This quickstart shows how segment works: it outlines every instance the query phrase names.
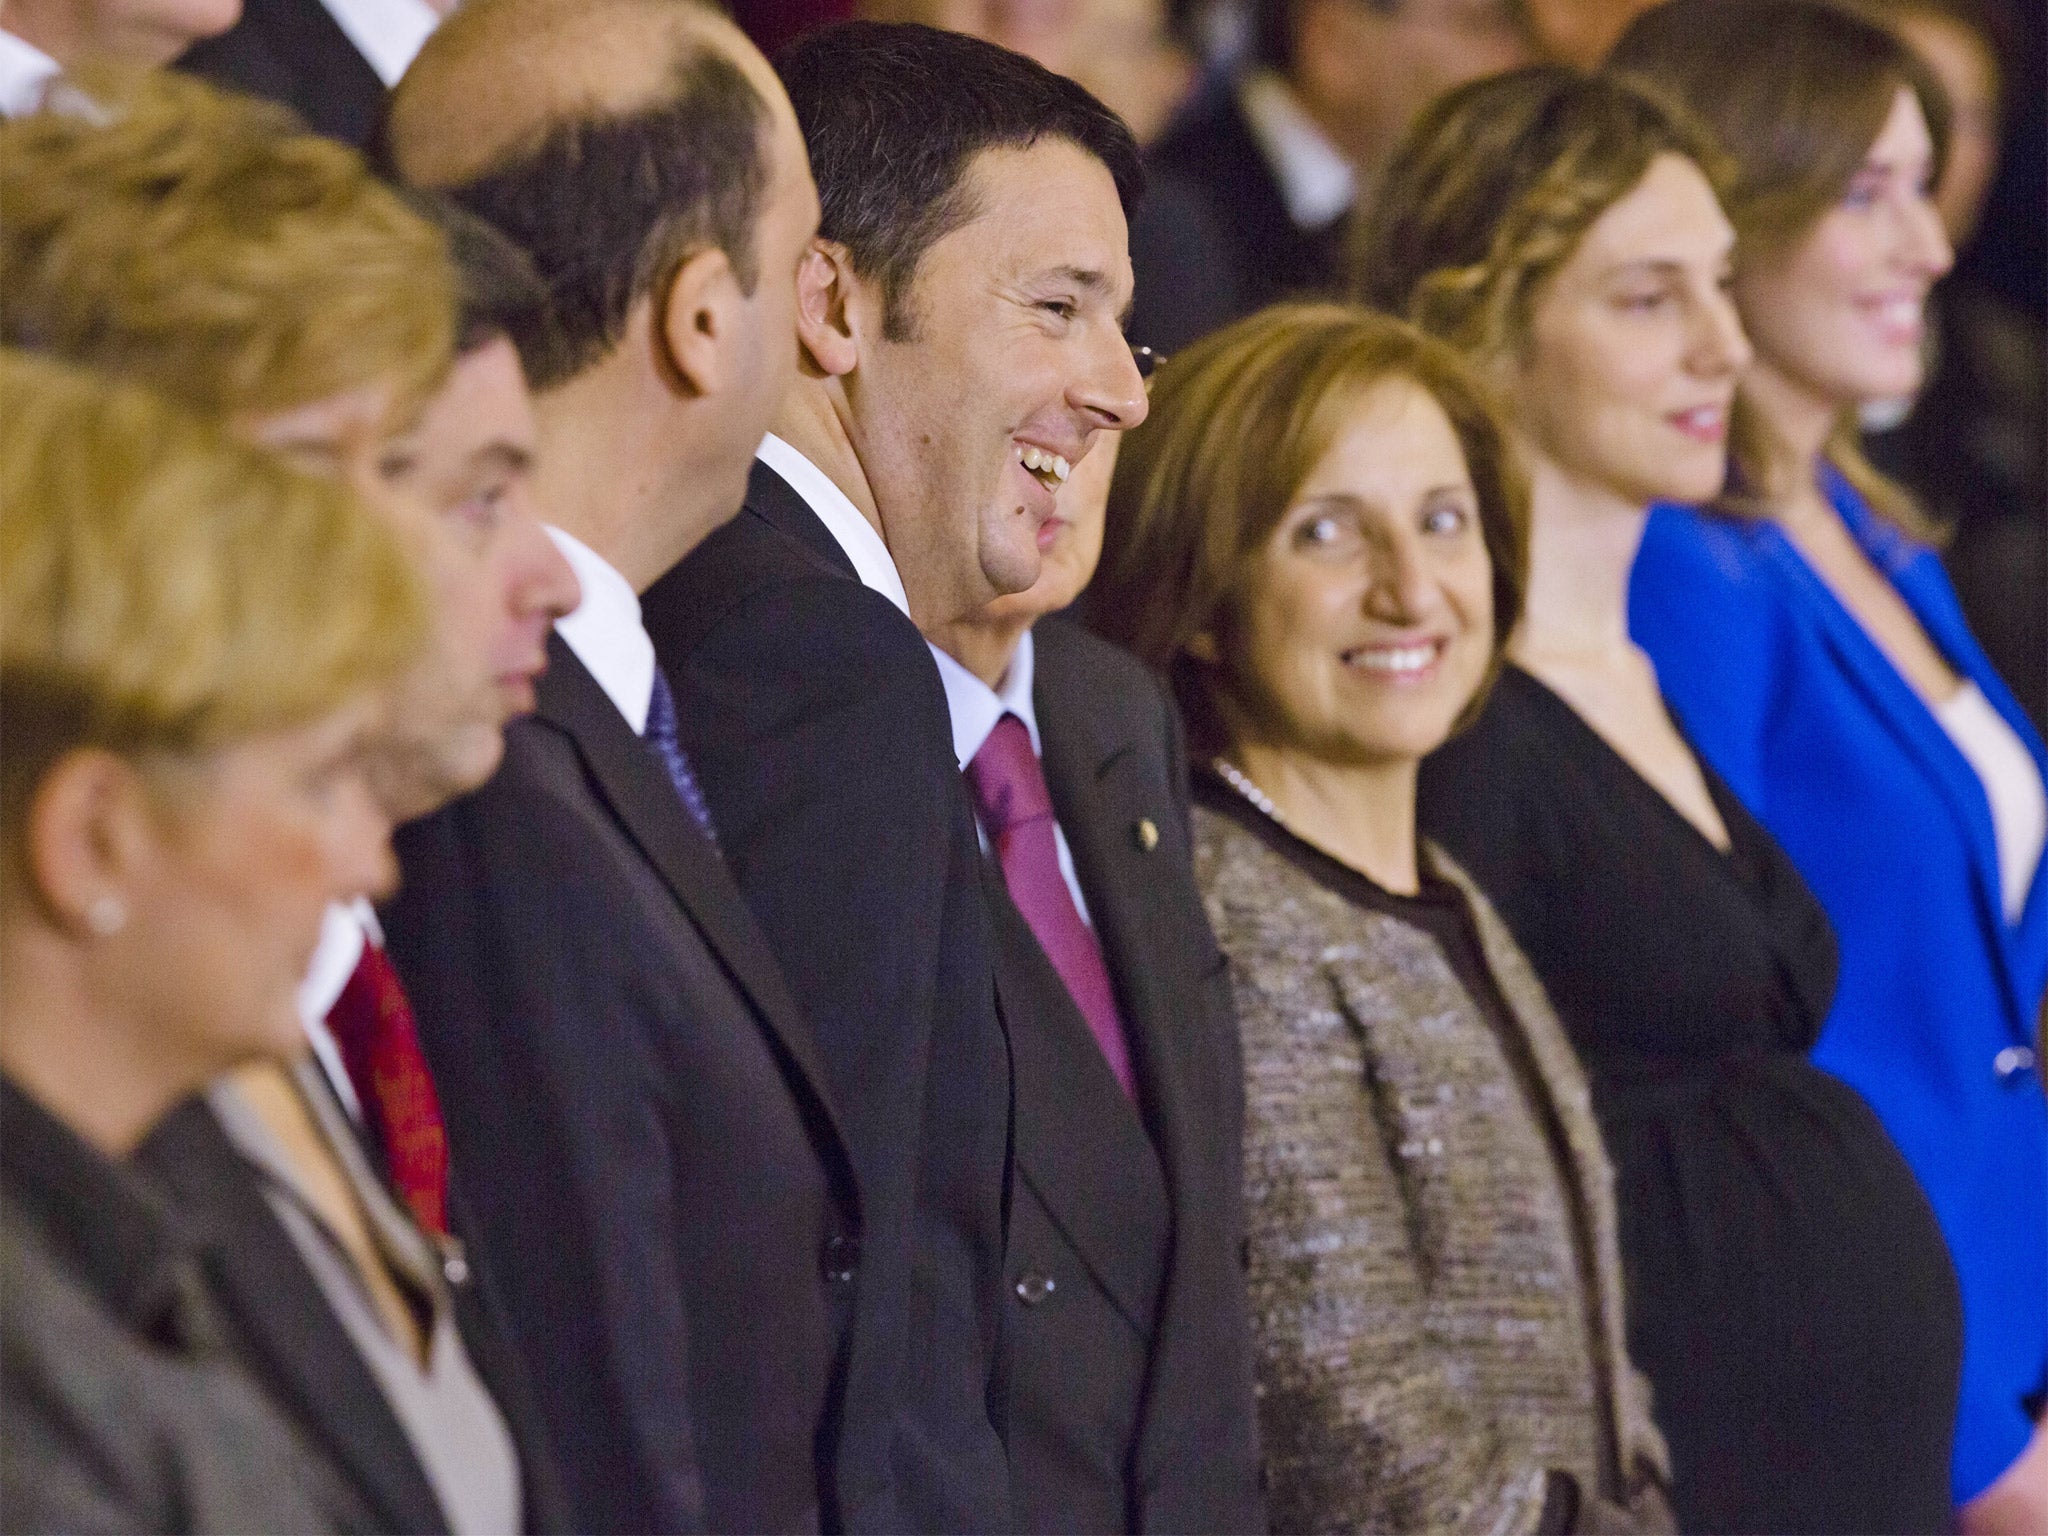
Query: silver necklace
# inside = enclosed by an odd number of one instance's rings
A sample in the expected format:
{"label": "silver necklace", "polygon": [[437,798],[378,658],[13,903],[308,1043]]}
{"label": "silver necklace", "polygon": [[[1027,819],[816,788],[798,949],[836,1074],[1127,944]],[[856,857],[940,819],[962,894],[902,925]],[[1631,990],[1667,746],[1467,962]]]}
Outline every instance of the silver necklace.
{"label": "silver necklace", "polygon": [[1212,758],[1212,766],[1222,779],[1236,792],[1277,825],[1285,828],[1288,824],[1271,798],[1260,789],[1251,779],[1219,755]]}

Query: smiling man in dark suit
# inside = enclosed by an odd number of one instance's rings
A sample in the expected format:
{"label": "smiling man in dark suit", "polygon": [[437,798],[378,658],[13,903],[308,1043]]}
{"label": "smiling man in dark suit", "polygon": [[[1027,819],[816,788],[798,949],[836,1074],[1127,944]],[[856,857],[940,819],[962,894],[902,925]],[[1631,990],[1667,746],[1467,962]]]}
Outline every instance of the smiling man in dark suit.
{"label": "smiling man in dark suit", "polygon": [[817,224],[817,198],[787,99],[758,52],[712,11],[671,0],[495,0],[459,13],[431,39],[394,96],[388,145],[406,180],[444,189],[524,246],[549,287],[556,315],[517,337],[537,391],[539,498],[582,585],[584,604],[558,627],[534,718],[508,730],[504,767],[490,784],[399,839],[405,886],[386,922],[441,1095],[456,1180],[532,1371],[582,1530],[811,1530],[835,1520],[830,1472],[842,1345],[861,1242],[858,1192],[807,1027],[720,857],[636,595],[739,507],[752,452],[793,371],[794,272]]}
{"label": "smiling man in dark suit", "polygon": [[1178,718],[1164,691],[1136,661],[1057,614],[1084,590],[1099,558],[1116,441],[1112,436],[1062,486],[1038,582],[959,621],[927,628],[948,697],[956,755],[972,793],[997,888],[990,897],[998,982],[1015,1054],[1018,1177],[1007,1268],[1014,1346],[1009,1440],[1018,1524],[1027,1532],[1252,1531],[1264,1528],[1241,1241],[1242,1066],[1226,974],[1192,877],[1185,756]]}
{"label": "smiling man in dark suit", "polygon": [[914,618],[949,619],[1036,580],[1053,486],[1102,429],[1132,425],[1145,414],[1143,387],[1117,321],[1130,293],[1124,210],[1137,195],[1138,163],[1127,129],[1081,88],[993,44],[920,26],[852,24],[812,34],[777,59],[820,179],[821,233],[799,271],[797,327],[803,370],[760,450],[744,511],[647,594],[648,628],[676,683],[683,740],[695,758],[733,870],[811,1017],[853,1145],[869,1219],[838,1481],[850,1529],[977,1532],[1010,1526],[1001,1332],[1011,1093],[1008,1048],[996,1011],[981,862],[952,751],[944,695]]}

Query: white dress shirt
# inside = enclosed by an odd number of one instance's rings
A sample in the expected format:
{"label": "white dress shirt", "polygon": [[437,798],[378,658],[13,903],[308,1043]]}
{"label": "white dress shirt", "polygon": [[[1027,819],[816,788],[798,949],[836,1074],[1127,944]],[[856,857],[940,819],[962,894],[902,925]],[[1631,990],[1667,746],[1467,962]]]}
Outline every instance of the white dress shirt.
{"label": "white dress shirt", "polygon": [[1276,178],[1293,223],[1305,230],[1319,230],[1332,224],[1352,207],[1357,195],[1356,171],[1279,75],[1269,69],[1250,73],[1238,87],[1238,99],[1253,135]]}
{"label": "white dress shirt", "polygon": [[326,1020],[358,966],[367,944],[383,947],[384,937],[370,901],[360,897],[345,903],[330,903],[323,916],[322,930],[306,974],[296,994],[299,1017],[320,1066],[343,1105],[360,1124],[363,1118],[362,1106]]}
{"label": "white dress shirt", "polygon": [[587,669],[637,735],[645,734],[653,689],[656,664],[655,648],[643,625],[640,599],[628,580],[601,555],[559,528],[549,526],[546,530],[578,578],[582,595],[578,608],[555,624],[556,632]]}
{"label": "white dress shirt", "polygon": [[[931,647],[946,692],[956,758],[963,773],[1005,713],[1015,713],[1025,725],[1034,754],[1043,759],[1042,744],[1033,702],[1034,660],[1033,635],[1027,630],[998,690],[994,690],[943,650]],[[1054,836],[1059,869],[1083,921],[1092,928],[1092,921],[1065,835],[1055,818]],[[976,819],[984,853],[988,850],[987,834]]]}
{"label": "white dress shirt", "polygon": [[424,0],[321,0],[321,4],[387,88],[395,86],[442,17]]}
{"label": "white dress shirt", "polygon": [[0,26],[0,119],[14,119],[32,114],[41,107],[50,82],[61,72],[57,62],[37,48]]}
{"label": "white dress shirt", "polygon": [[838,486],[806,456],[771,432],[757,450],[757,458],[780,475],[816,514],[852,564],[861,583],[888,599],[908,617],[907,596],[898,570],[882,537]]}

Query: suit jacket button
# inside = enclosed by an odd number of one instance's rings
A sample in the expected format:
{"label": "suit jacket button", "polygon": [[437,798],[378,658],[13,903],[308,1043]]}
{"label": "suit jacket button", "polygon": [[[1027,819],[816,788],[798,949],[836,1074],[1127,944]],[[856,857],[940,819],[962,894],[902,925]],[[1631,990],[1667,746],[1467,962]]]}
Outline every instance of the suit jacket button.
{"label": "suit jacket button", "polygon": [[1993,1061],[1994,1072],[2000,1082],[2009,1082],[2035,1065],[2035,1051],[2025,1046],[2007,1046],[1997,1053]]}
{"label": "suit jacket button", "polygon": [[1157,849],[1160,839],[1159,829],[1151,818],[1141,818],[1135,824],[1133,830],[1135,840],[1140,850],[1149,853]]}
{"label": "suit jacket button", "polygon": [[836,1234],[826,1240],[821,1250],[821,1269],[825,1280],[837,1284],[850,1283],[856,1276],[862,1247],[858,1239]]}
{"label": "suit jacket button", "polygon": [[1054,1278],[1028,1268],[1015,1283],[1015,1294],[1024,1305],[1035,1306],[1041,1303],[1057,1289]]}

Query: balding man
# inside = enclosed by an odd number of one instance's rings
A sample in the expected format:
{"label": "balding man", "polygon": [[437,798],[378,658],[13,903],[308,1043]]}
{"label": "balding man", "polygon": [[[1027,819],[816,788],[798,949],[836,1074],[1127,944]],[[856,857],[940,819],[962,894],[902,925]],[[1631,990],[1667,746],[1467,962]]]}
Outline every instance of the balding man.
{"label": "balding man", "polygon": [[406,179],[448,189],[531,251],[558,311],[517,338],[537,391],[540,496],[582,584],[584,605],[559,626],[534,718],[508,732],[504,768],[490,784],[399,841],[405,885],[386,922],[442,1096],[457,1181],[535,1377],[582,1530],[794,1530],[837,1522],[829,1475],[839,1353],[861,1234],[858,1195],[806,1024],[721,859],[635,595],[738,509],[752,453],[794,371],[794,274],[819,217],[816,196],[788,100],[756,51],[716,15],[676,0],[474,0],[431,39],[394,96],[389,151]]}

